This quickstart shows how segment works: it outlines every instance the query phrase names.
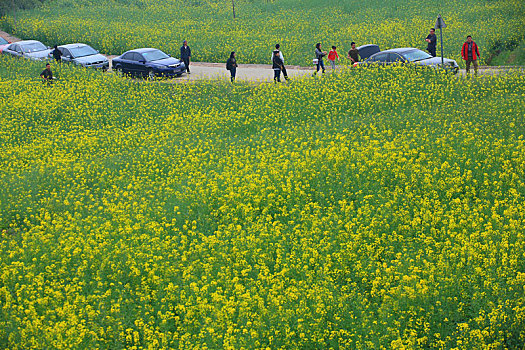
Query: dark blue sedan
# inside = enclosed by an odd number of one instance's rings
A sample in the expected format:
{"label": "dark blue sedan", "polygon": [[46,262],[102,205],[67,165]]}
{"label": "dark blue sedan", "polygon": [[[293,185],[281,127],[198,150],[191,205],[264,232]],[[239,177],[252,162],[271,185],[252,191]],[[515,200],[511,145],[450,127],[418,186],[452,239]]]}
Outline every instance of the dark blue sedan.
{"label": "dark blue sedan", "polygon": [[112,60],[112,67],[116,72],[137,76],[143,76],[152,79],[158,76],[163,77],[181,76],[186,69],[183,62],[168,55],[160,50],[152,48],[142,48],[128,51]]}

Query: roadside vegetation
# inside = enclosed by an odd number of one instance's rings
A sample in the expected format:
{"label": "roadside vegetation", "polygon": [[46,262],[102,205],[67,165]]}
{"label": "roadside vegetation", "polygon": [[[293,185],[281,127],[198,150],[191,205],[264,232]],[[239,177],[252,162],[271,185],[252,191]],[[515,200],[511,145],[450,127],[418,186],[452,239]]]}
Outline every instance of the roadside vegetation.
{"label": "roadside vegetation", "polygon": [[319,78],[305,78],[285,84],[230,84],[221,80],[175,85],[140,82],[69,66],[57,67],[58,81],[50,88],[34,78],[42,69],[41,63],[0,57],[0,289],[0,348],[134,348],[349,348],[523,348],[525,341],[525,138],[525,76],[520,73],[466,80],[434,71],[418,72],[396,67],[378,70],[355,69]]}
{"label": "roadside vegetation", "polygon": [[59,43],[85,42],[107,54],[120,54],[126,50],[141,47],[156,47],[177,56],[182,40],[188,39],[194,55],[193,60],[224,63],[231,50],[237,51],[240,63],[268,63],[270,50],[275,43],[281,43],[287,64],[311,65],[315,42],[321,42],[326,49],[335,44],[344,57],[352,41],[361,44],[376,43],[383,49],[408,46],[426,49],[424,40],[430,27],[434,26],[437,15],[441,13],[448,26],[444,32],[445,56],[461,62],[460,49],[467,35],[472,35],[481,48],[483,64],[499,46],[507,48],[510,43],[522,41],[525,30],[525,2],[518,0],[484,0],[436,1],[426,0],[386,1],[329,0],[325,1],[303,0],[240,0],[236,1],[237,18],[233,19],[230,1],[128,0],[49,0],[40,8],[19,12],[16,24],[9,14],[0,21],[0,27],[21,37],[40,40],[48,45]]}

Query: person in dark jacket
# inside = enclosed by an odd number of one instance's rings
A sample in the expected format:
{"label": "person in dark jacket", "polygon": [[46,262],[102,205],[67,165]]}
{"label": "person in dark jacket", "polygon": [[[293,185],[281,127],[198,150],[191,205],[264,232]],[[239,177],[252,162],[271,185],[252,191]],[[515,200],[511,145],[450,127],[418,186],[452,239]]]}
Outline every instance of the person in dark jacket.
{"label": "person in dark jacket", "polygon": [[190,73],[189,64],[190,66],[191,51],[190,47],[188,45],[186,40],[183,41],[183,45],[180,49],[181,53],[181,59],[184,63],[188,74]]}
{"label": "person in dark jacket", "polygon": [[477,44],[472,40],[472,36],[468,35],[465,43],[463,44],[461,52],[462,57],[466,62],[466,72],[468,76],[470,73],[470,65],[473,64],[476,77],[477,76],[478,66],[477,60],[480,56],[479,50]]}
{"label": "person in dark jacket", "polygon": [[61,60],[62,53],[61,52],[58,48],[56,44],[52,53],[54,59],[58,62],[62,61]]}
{"label": "person in dark jacket", "polygon": [[236,70],[238,66],[237,62],[236,61],[236,54],[235,52],[231,52],[230,56],[226,63],[226,69],[230,71],[231,77],[231,82],[233,83],[235,80],[236,74]]}
{"label": "person in dark jacket", "polygon": [[275,50],[274,52],[272,61],[273,61],[272,67],[274,71],[274,82],[281,82],[280,76],[283,68],[284,64],[280,56],[280,54],[279,50]]}
{"label": "person in dark jacket", "polygon": [[43,80],[43,83],[47,83],[49,85],[51,84],[53,79],[54,79],[53,74],[51,70],[49,62],[48,64],[47,62],[46,67],[41,73],[40,76]]}
{"label": "person in dark jacket", "polygon": [[432,57],[436,57],[437,35],[436,37],[435,30],[435,28],[431,28],[430,31],[429,35],[427,36],[425,40],[428,44],[427,45],[427,50],[430,54]]}
{"label": "person in dark jacket", "polygon": [[347,57],[351,60],[352,64],[359,62],[359,52],[354,41],[351,44],[351,48],[348,53],[348,55]]}
{"label": "person in dark jacket", "polygon": [[281,50],[280,49],[280,44],[276,44],[275,46],[275,50],[273,51],[272,52],[272,65],[273,63],[274,52],[276,51],[279,51],[279,55],[281,59],[283,62],[282,69],[282,73],[285,79],[287,80],[289,79],[288,76],[286,68],[284,64],[284,56]]}
{"label": "person in dark jacket", "polygon": [[322,69],[322,73],[325,73],[325,68],[323,60],[323,57],[326,56],[327,52],[321,50],[321,44],[317,42],[315,52],[315,56],[317,61],[316,68],[317,68],[315,73],[314,71],[314,75],[316,75],[320,69],[321,67]]}

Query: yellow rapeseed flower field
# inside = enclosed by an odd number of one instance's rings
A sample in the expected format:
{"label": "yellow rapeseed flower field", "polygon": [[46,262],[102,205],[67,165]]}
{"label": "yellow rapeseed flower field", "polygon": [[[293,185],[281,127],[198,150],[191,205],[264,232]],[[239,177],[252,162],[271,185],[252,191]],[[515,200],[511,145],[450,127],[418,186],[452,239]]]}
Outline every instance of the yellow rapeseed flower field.
{"label": "yellow rapeseed flower field", "polygon": [[221,80],[173,85],[132,80],[66,66],[53,67],[60,79],[50,88],[36,80],[42,64],[4,58],[0,59],[0,347],[6,349],[345,349],[434,348],[438,349],[521,348],[525,341],[525,122],[525,75],[518,73],[469,80],[436,72],[400,68],[348,70],[318,79],[306,78],[284,84],[230,84]]}

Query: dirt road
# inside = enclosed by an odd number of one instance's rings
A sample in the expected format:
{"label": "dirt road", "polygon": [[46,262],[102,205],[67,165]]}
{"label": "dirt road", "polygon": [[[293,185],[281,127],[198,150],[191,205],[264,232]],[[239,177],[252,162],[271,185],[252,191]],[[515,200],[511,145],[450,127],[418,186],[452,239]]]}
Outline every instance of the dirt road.
{"label": "dirt road", "polygon": [[[190,67],[191,74],[185,74],[178,78],[171,79],[174,82],[184,82],[209,79],[210,80],[221,79],[230,80],[230,72],[226,70],[226,66],[225,63],[191,62]],[[266,65],[256,64],[239,64],[237,71],[236,80],[241,81],[264,82],[273,81],[274,72],[270,64]],[[312,75],[314,68],[294,66],[286,66],[288,74],[291,78],[307,75]],[[110,61],[110,66],[113,58],[118,56],[109,55],[107,56]],[[284,79],[281,75],[281,79],[284,80]]]}

